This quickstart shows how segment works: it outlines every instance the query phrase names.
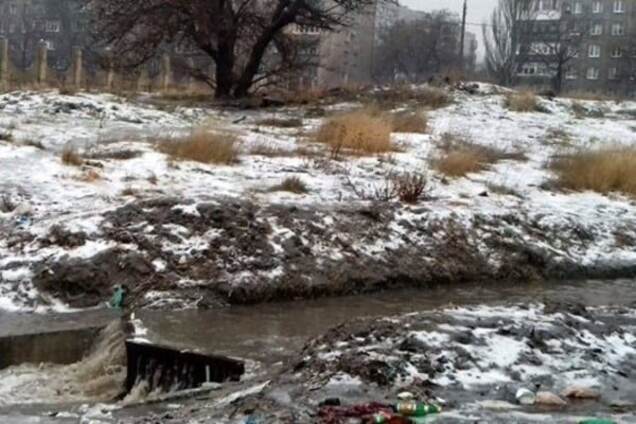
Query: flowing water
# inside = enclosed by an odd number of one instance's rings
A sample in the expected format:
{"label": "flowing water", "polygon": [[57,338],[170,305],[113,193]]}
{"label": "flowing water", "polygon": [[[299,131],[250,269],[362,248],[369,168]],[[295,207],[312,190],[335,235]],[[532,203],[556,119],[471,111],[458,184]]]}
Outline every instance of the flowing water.
{"label": "flowing water", "polygon": [[[307,340],[344,321],[367,316],[387,316],[418,311],[425,311],[451,305],[488,305],[541,302],[572,302],[590,306],[615,305],[636,307],[636,280],[614,280],[610,281],[585,281],[515,285],[468,285],[422,290],[394,291],[369,295],[236,307],[206,311],[141,311],[136,314],[147,332],[144,337],[153,341],[200,351],[243,358],[249,361],[254,372],[265,372],[274,365],[294,356]],[[22,423],[77,422],[77,418],[47,417],[43,413],[54,408],[56,403],[103,400],[113,395],[112,377],[120,378],[119,369],[113,368],[106,372],[97,372],[108,368],[99,365],[99,361],[118,364],[113,358],[122,353],[112,347],[116,336],[103,338],[97,350],[81,363],[70,366],[22,366],[0,371],[0,423]],[[40,331],[55,323],[70,319],[63,316],[31,317],[7,314],[0,316],[0,334],[8,329],[26,331]],[[31,376],[10,390],[2,390],[12,378],[14,384],[19,375]],[[90,311],[84,316],[88,320],[104,320],[102,312]],[[74,314],[72,320],[82,321],[82,314]],[[65,384],[52,384],[56,378]]]}
{"label": "flowing water", "polygon": [[139,314],[149,333],[148,338],[179,346],[190,347],[194,346],[204,351],[246,358],[267,364],[285,359],[302,347],[307,339],[318,335],[337,324],[359,317],[392,315],[420,311],[425,311],[451,305],[464,305],[544,302],[548,301],[578,303],[588,306],[617,305],[636,305],[636,281],[629,280],[611,281],[587,281],[531,284],[525,285],[474,285],[426,290],[395,291],[368,295],[344,297],[230,308],[221,310],[168,312],[146,311]]}

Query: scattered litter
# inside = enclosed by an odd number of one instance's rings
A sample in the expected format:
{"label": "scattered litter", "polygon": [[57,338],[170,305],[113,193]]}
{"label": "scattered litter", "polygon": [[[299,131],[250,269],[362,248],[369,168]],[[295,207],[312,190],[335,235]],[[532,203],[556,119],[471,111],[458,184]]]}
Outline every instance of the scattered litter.
{"label": "scattered litter", "polygon": [[561,396],[565,398],[584,399],[598,399],[601,397],[599,392],[593,389],[581,386],[570,386],[561,392]]}
{"label": "scattered litter", "polygon": [[536,400],[536,396],[533,392],[529,390],[524,388],[521,388],[517,391],[515,396],[519,404],[524,405],[530,405],[534,404]]}
{"label": "scattered litter", "polygon": [[557,395],[553,393],[545,391],[537,392],[535,399],[535,403],[539,405],[548,406],[565,406],[567,403]]}
{"label": "scattered litter", "polygon": [[116,309],[122,309],[126,292],[124,287],[120,285],[118,286],[117,286],[109,304],[110,307]]}

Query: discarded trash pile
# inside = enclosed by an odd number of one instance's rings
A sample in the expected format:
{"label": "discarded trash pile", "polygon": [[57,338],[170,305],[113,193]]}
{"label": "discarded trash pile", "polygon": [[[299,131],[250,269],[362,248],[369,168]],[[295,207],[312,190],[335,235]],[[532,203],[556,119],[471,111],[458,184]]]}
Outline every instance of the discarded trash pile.
{"label": "discarded trash pile", "polygon": [[[434,312],[413,314],[391,318],[356,320],[337,327],[308,343],[294,367],[282,375],[255,399],[245,399],[239,410],[259,411],[258,422],[267,423],[292,418],[293,422],[352,423],[417,423],[430,414],[436,414],[436,423],[459,422],[458,417],[486,417],[490,423],[509,422],[518,413],[519,422],[527,422],[527,414],[542,414],[560,418],[549,422],[605,423],[618,422],[622,413],[632,417],[636,410],[636,314],[629,308],[587,309],[581,306],[555,304],[537,305],[454,308]],[[281,386],[286,394],[281,402]]]}
{"label": "discarded trash pile", "polygon": [[379,424],[384,423],[401,424],[405,424],[425,422],[426,417],[432,414],[436,414],[440,412],[441,408],[435,405],[422,403],[413,400],[413,395],[407,391],[398,396],[402,399],[395,404],[389,405],[378,403],[373,403],[344,407],[339,405],[339,399],[333,399],[332,402],[326,402],[321,408],[319,412],[319,416],[322,423],[327,424],[338,424],[346,420],[357,418],[366,423],[374,423]]}

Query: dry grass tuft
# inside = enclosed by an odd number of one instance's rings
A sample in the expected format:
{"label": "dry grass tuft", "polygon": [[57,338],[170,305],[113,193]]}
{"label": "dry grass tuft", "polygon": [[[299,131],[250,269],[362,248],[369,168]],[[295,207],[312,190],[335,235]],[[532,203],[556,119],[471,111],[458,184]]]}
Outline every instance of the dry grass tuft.
{"label": "dry grass tuft", "polygon": [[76,150],[71,147],[65,147],[62,152],[61,159],[63,164],[71,166],[81,166],[84,162],[80,155],[78,154]]}
{"label": "dry grass tuft", "polygon": [[40,150],[45,150],[45,148],[41,141],[37,141],[32,139],[26,139],[22,141],[22,145],[26,146],[30,146]]}
{"label": "dry grass tuft", "polygon": [[304,124],[302,119],[298,118],[268,118],[257,122],[257,125],[264,126],[276,127],[281,128],[296,128],[303,127]]}
{"label": "dry grass tuft", "polygon": [[294,150],[290,150],[279,147],[272,143],[258,143],[250,147],[248,154],[253,155],[268,157],[291,157],[296,156],[296,152]]}
{"label": "dry grass tuft", "polygon": [[7,213],[13,212],[16,209],[18,205],[13,200],[9,194],[3,193],[0,197],[0,212]]}
{"label": "dry grass tuft", "polygon": [[621,192],[636,197],[636,147],[620,147],[589,151],[582,151],[555,159],[551,162],[551,167],[558,176],[558,184],[563,188],[578,191],[590,190],[601,193]]}
{"label": "dry grass tuft", "polygon": [[65,86],[60,87],[58,91],[60,95],[71,96],[73,96],[77,94],[77,89],[74,87],[65,85]]}
{"label": "dry grass tuft", "polygon": [[120,194],[121,196],[130,197],[137,197],[139,193],[136,189],[130,186],[127,186],[122,190]]}
{"label": "dry grass tuft", "polygon": [[123,149],[121,150],[107,150],[90,152],[89,154],[85,155],[87,158],[95,160],[128,160],[139,157],[144,154],[141,150]]}
{"label": "dry grass tuft", "polygon": [[490,147],[475,144],[460,136],[447,133],[441,136],[440,150],[444,153],[433,161],[433,166],[440,172],[449,177],[463,177],[470,173],[474,173],[482,171],[486,169],[491,165],[501,160],[524,160],[526,156],[522,153],[516,152],[511,153]]}
{"label": "dry grass tuft", "polygon": [[488,165],[488,161],[486,157],[482,155],[479,151],[470,149],[464,149],[460,150],[449,152],[434,161],[434,167],[440,172],[450,177],[462,177],[470,173],[478,172],[484,170]]}
{"label": "dry grass tuft", "polygon": [[271,188],[270,191],[283,191],[290,192],[296,194],[304,194],[308,193],[308,189],[304,182],[298,177],[286,177],[281,183]]}
{"label": "dry grass tuft", "polygon": [[523,91],[509,94],[505,97],[505,105],[509,110],[517,112],[533,112],[538,111],[539,105],[538,99],[534,92],[528,91]]}
{"label": "dry grass tuft", "polygon": [[386,119],[376,116],[368,111],[361,111],[353,112],[331,118],[324,122],[316,134],[315,141],[329,146],[331,151],[331,157],[336,160],[345,151],[360,155],[383,153],[396,150],[391,141],[392,124]]}
{"label": "dry grass tuft", "polygon": [[392,128],[394,132],[407,133],[419,133],[423,134],[427,132],[428,126],[428,120],[426,114],[422,112],[397,112],[392,117]]}
{"label": "dry grass tuft", "polygon": [[230,165],[238,162],[239,154],[237,146],[237,138],[233,134],[212,132],[201,129],[193,132],[190,136],[180,139],[163,141],[159,143],[158,148],[161,152],[167,154],[173,161],[182,160],[186,160],[199,162],[209,164],[219,164]]}
{"label": "dry grass tuft", "polygon": [[76,179],[76,180],[84,182],[90,183],[98,181],[102,179],[102,175],[97,171],[93,169],[87,169],[82,172],[82,174],[74,178]]}
{"label": "dry grass tuft", "polygon": [[14,140],[13,133],[10,131],[8,131],[0,130],[0,141],[11,142]]}
{"label": "dry grass tuft", "polygon": [[406,84],[401,86],[394,86],[387,90],[380,91],[374,95],[377,102],[387,107],[391,107],[409,102],[414,103],[419,107],[433,109],[438,109],[451,104],[452,98],[448,91],[440,88],[432,87],[420,87],[414,88]]}
{"label": "dry grass tuft", "polygon": [[612,95],[605,93],[595,93],[584,91],[579,91],[575,90],[573,91],[569,91],[562,95],[562,97],[577,100],[600,101],[612,101],[618,103],[623,102],[624,98],[620,96]]}

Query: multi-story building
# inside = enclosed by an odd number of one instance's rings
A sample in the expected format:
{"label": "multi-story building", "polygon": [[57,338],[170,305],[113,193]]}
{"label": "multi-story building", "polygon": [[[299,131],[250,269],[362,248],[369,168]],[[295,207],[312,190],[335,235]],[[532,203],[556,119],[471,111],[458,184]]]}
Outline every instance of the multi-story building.
{"label": "multi-story building", "polygon": [[24,71],[29,69],[33,64],[37,48],[40,43],[45,43],[48,50],[48,61],[51,69],[64,70],[70,66],[73,46],[79,46],[88,47],[87,18],[78,2],[71,1],[31,0],[0,0],[0,36],[9,39],[9,54],[12,62],[17,69]]}
{"label": "multi-story building", "polygon": [[[421,22],[423,26],[422,31],[426,30],[425,26],[430,22],[432,15],[427,12],[414,10],[394,3],[378,1],[354,18],[352,25],[337,32],[318,33],[310,34],[319,39],[319,57],[317,69],[311,82],[311,86],[326,87],[338,87],[353,84],[367,84],[374,83],[374,70],[377,66],[376,52],[381,40],[382,32],[399,22]],[[467,32],[466,37],[465,49],[466,67],[469,71],[474,69],[476,62],[477,38],[473,33]],[[449,25],[460,25],[459,15],[451,15]],[[452,33],[459,34],[459,30]]]}
{"label": "multi-story building", "polygon": [[537,85],[549,88],[559,87],[564,90],[594,92],[636,96],[636,0],[540,0],[536,2],[536,10],[529,14],[528,25],[522,27],[524,33],[520,35],[518,80],[520,84]]}

